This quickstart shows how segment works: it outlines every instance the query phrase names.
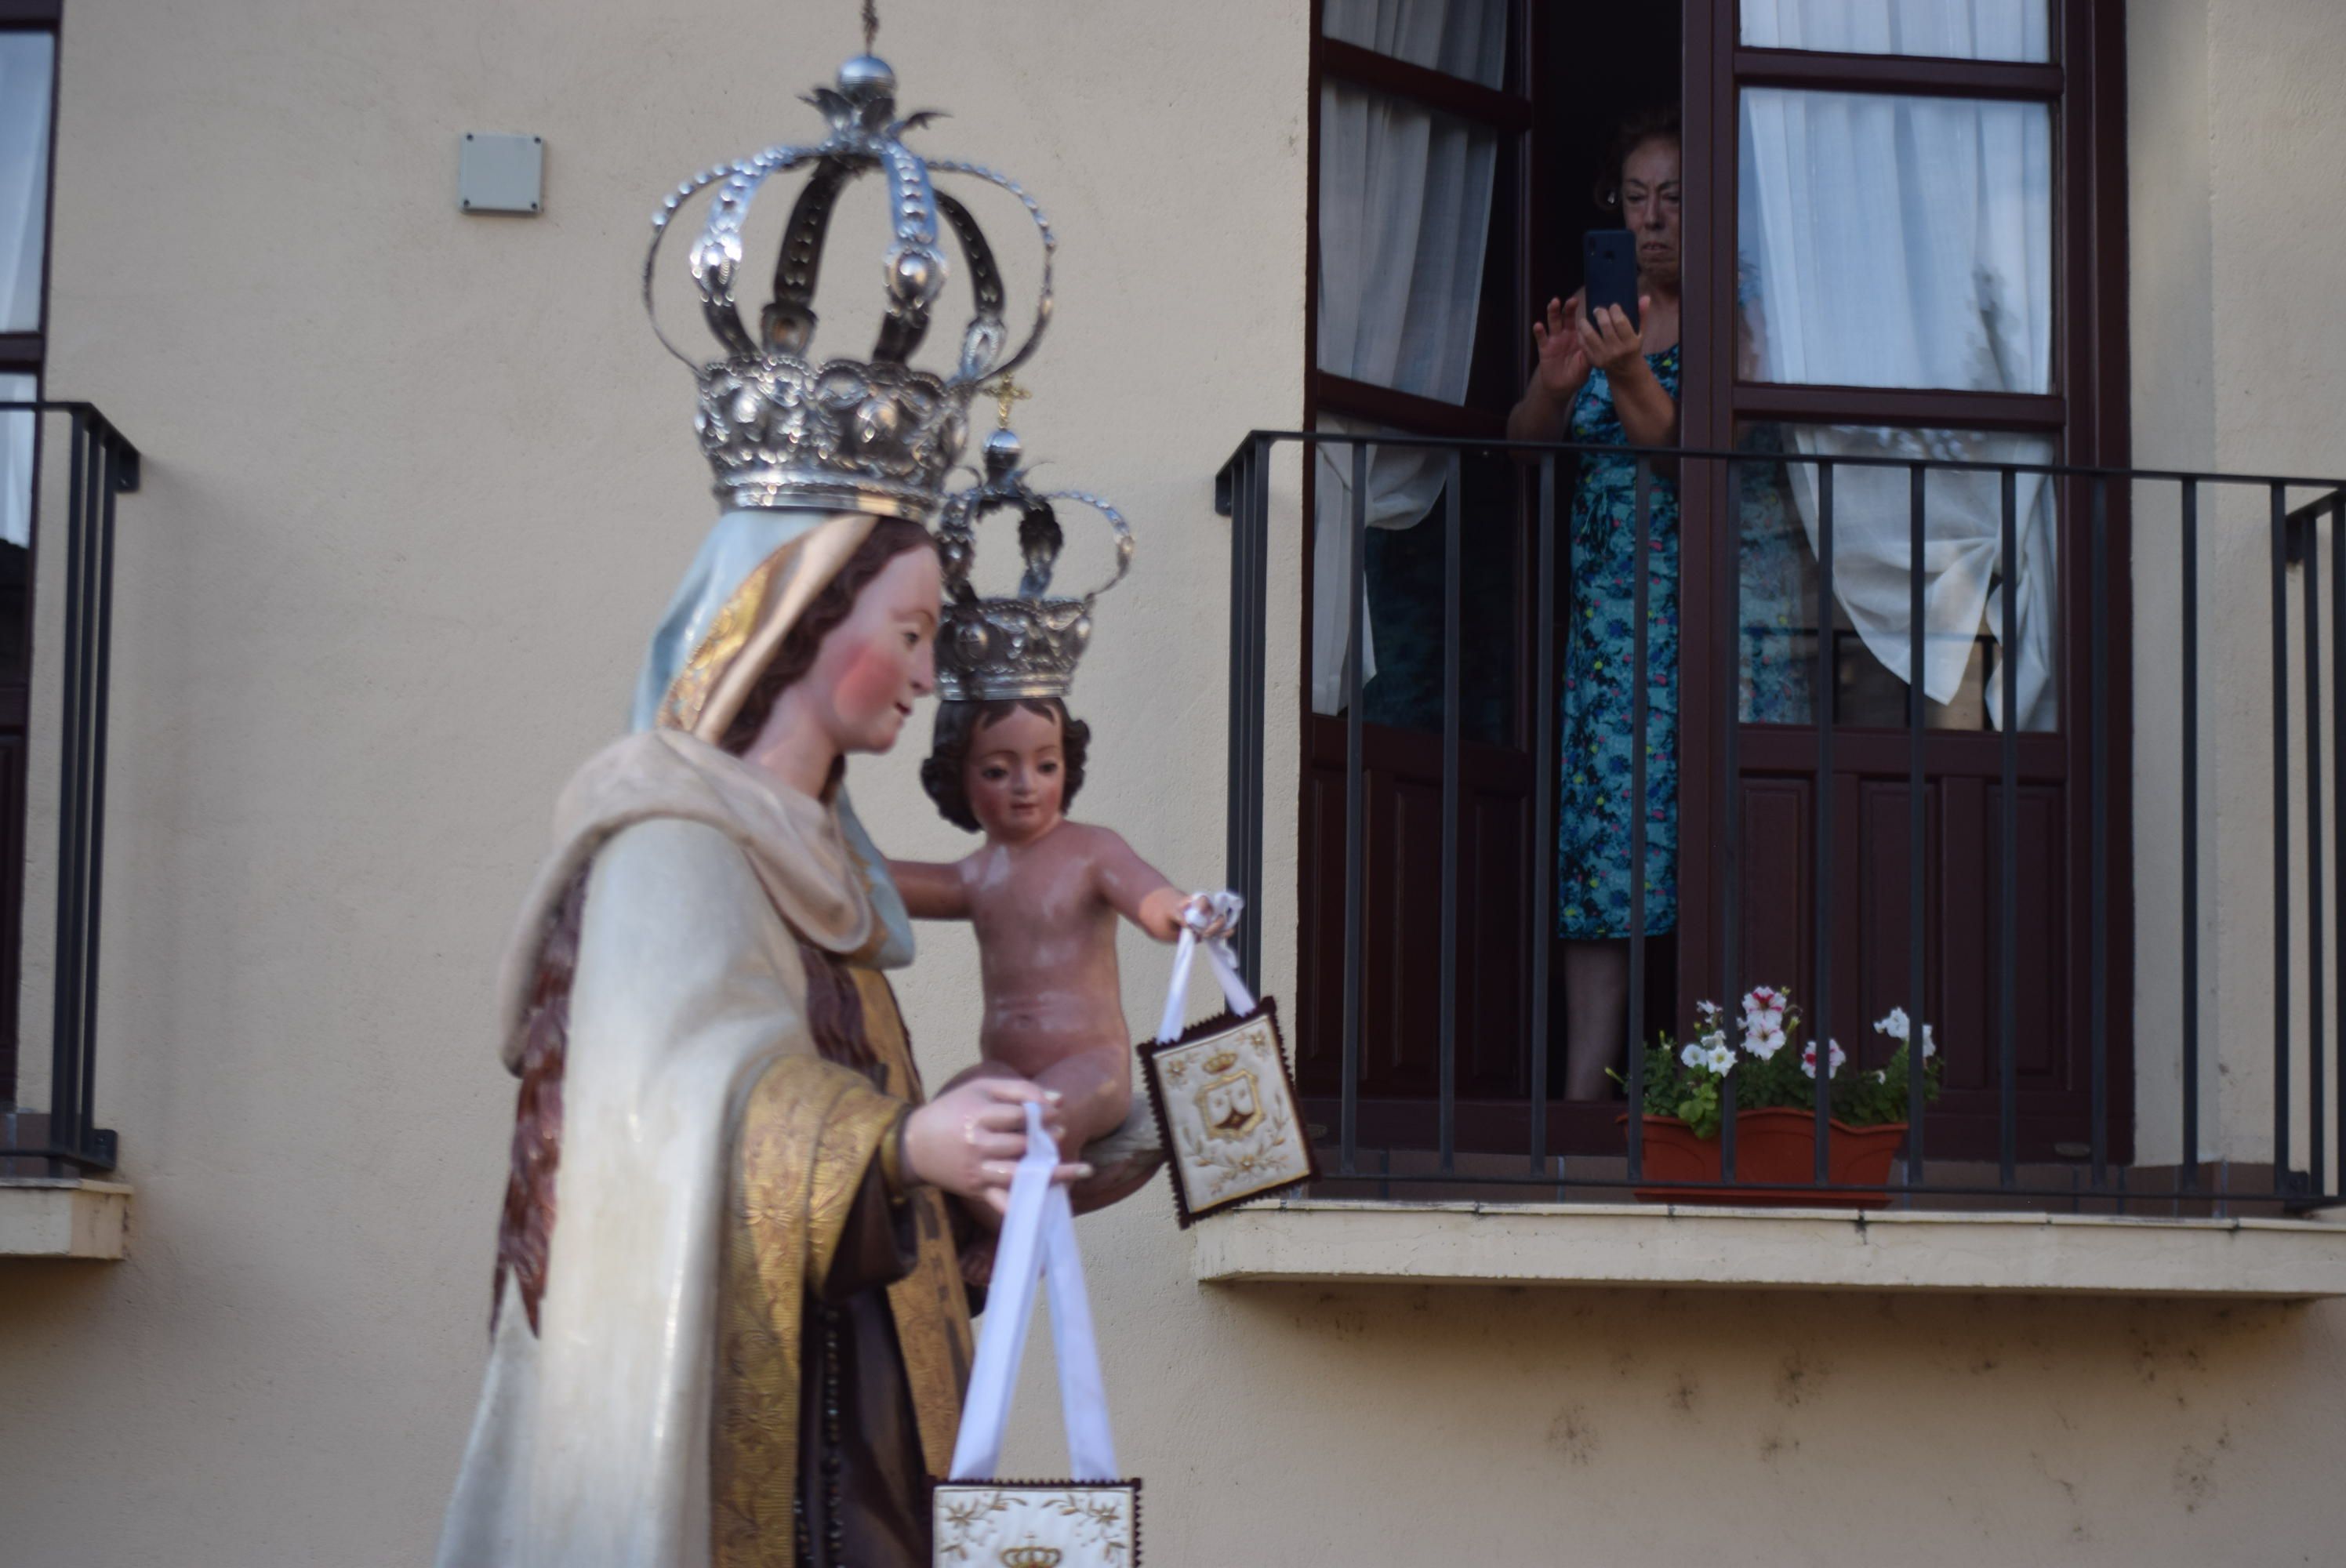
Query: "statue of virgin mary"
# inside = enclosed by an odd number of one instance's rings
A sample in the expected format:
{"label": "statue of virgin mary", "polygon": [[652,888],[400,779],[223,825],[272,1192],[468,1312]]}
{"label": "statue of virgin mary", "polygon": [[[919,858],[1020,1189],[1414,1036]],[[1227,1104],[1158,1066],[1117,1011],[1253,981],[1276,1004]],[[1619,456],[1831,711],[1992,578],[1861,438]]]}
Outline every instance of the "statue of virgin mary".
{"label": "statue of virgin mary", "polygon": [[784,509],[729,511],[709,537],[654,642],[638,697],[638,732],[587,762],[556,804],[553,850],[529,895],[499,980],[502,1056],[522,1081],[495,1266],[490,1363],[439,1550],[441,1568],[719,1568],[808,1563],[911,1568],[930,1561],[925,1479],[947,1470],[972,1343],[947,1196],[997,1200],[1024,1146],[1022,1103],[1042,1095],[1025,1082],[968,1084],[926,1105],[885,971],[912,955],[903,907],[839,789],[847,753],[885,750],[932,677],[940,575],[932,536],[899,518]]}

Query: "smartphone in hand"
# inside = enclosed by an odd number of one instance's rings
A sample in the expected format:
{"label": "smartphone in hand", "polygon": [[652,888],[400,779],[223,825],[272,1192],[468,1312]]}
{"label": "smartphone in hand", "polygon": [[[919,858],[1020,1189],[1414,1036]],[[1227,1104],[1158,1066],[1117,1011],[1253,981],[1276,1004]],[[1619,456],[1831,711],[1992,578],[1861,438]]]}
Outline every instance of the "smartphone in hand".
{"label": "smartphone in hand", "polygon": [[1633,330],[1640,330],[1635,239],[1627,229],[1594,229],[1586,232],[1584,243],[1585,309],[1593,326],[1599,307],[1617,306],[1622,310]]}

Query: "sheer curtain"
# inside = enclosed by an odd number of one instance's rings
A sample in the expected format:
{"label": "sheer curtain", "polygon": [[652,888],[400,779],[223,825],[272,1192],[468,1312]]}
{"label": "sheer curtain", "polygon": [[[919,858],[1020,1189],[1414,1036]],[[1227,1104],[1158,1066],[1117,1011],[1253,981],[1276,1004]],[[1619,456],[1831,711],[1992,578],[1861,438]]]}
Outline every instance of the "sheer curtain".
{"label": "sheer curtain", "polygon": [[[1456,404],[1466,393],[1498,150],[1494,134],[1395,97],[1331,78],[1323,84],[1321,101],[1317,364],[1328,372]],[[1506,0],[1326,0],[1325,36],[1490,86],[1498,86],[1504,64]],[[1317,460],[1311,671],[1313,710],[1331,715],[1341,709],[1350,604],[1352,450],[1323,446]],[[1366,509],[1370,526],[1404,529],[1422,520],[1440,492],[1445,466],[1439,453],[1375,448],[1367,473]],[[1362,625],[1362,679],[1374,673],[1372,631]],[[1366,429],[1352,422],[1325,418],[1321,429]]]}
{"label": "sheer curtain", "polygon": [[1741,0],[1741,43],[1751,46],[2012,61],[2043,61],[2049,58],[2049,0]]}
{"label": "sheer curtain", "polygon": [[[46,207],[51,65],[55,40],[46,33],[0,33],[0,331],[32,331],[40,328],[39,300]],[[34,416],[28,413],[0,413],[0,540],[21,546],[29,543]],[[0,402],[30,400],[36,388],[32,375],[0,373]]]}
{"label": "sheer curtain", "polygon": [[[1741,99],[1740,262],[1752,373],[1768,382],[2035,392],[2050,388],[2052,339],[2051,125],[2044,105],[1753,88]],[[2013,572],[2018,601],[2018,647],[1998,653],[2015,659],[2020,728],[2048,728],[2055,719],[2055,522],[2050,484],[2024,475],[2019,487],[2019,559],[2000,562],[2000,486],[1995,475],[1933,474],[1927,488],[1923,691],[1940,703],[1955,696],[2000,572]],[[1914,678],[1909,666],[1910,528],[1907,474],[1892,469],[1836,471],[1834,593],[1869,651],[1902,681]],[[1794,449],[1806,454],[1921,456],[2044,463],[2055,455],[2047,437],[1974,433],[1806,428],[1792,432]],[[1873,2],[1836,8],[1787,4],[1775,10],[1801,12],[1804,28],[1787,41],[1810,48],[1854,47],[1856,20],[1883,9]],[[1905,0],[1899,15],[1961,14],[1975,34],[1995,17],[2022,27],[2020,9],[1983,0]],[[1817,535],[1815,469],[1790,464],[1792,486],[1812,547]],[[1989,715],[2003,725],[2000,676],[1988,681]],[[1980,46],[2024,48],[2018,35]]]}

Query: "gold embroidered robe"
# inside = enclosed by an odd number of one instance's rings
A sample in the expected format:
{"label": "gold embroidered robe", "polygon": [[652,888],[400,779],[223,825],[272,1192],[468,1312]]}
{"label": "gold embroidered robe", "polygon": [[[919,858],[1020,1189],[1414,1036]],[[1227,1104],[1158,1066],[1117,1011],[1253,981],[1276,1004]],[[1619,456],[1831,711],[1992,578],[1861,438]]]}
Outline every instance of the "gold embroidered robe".
{"label": "gold embroidered robe", "polygon": [[[548,919],[578,868],[590,865],[570,999],[554,1209],[536,1331],[506,1278],[481,1402],[441,1542],[441,1568],[713,1568],[792,1563],[804,1479],[821,1480],[826,1395],[841,1412],[842,1522],[857,1568],[925,1562],[926,1518],[895,1519],[920,1492],[910,1462],[941,1474],[948,1462],[969,1350],[969,1327],[941,1198],[930,1192],[895,1202],[879,1174],[879,1146],[919,1090],[879,960],[910,952],[900,904],[853,822],[688,736],[657,731],[623,741],[587,764],[557,809],[556,844],[508,961],[501,997],[508,1065],[519,1066],[518,1023]],[[810,962],[852,995],[855,1031],[820,1046],[810,1008]],[[907,1527],[897,1541],[866,1539],[890,1523]]]}

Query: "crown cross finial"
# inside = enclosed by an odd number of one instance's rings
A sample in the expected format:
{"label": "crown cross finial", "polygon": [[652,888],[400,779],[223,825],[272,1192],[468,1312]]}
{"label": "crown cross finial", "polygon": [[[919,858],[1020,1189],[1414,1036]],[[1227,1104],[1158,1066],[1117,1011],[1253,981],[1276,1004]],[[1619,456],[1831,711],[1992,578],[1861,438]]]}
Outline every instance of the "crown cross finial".
{"label": "crown cross finial", "polygon": [[1031,391],[1017,384],[1013,375],[1005,373],[994,383],[994,393],[997,405],[998,429],[1009,431],[1013,406],[1015,402],[1029,400],[1035,395]]}

